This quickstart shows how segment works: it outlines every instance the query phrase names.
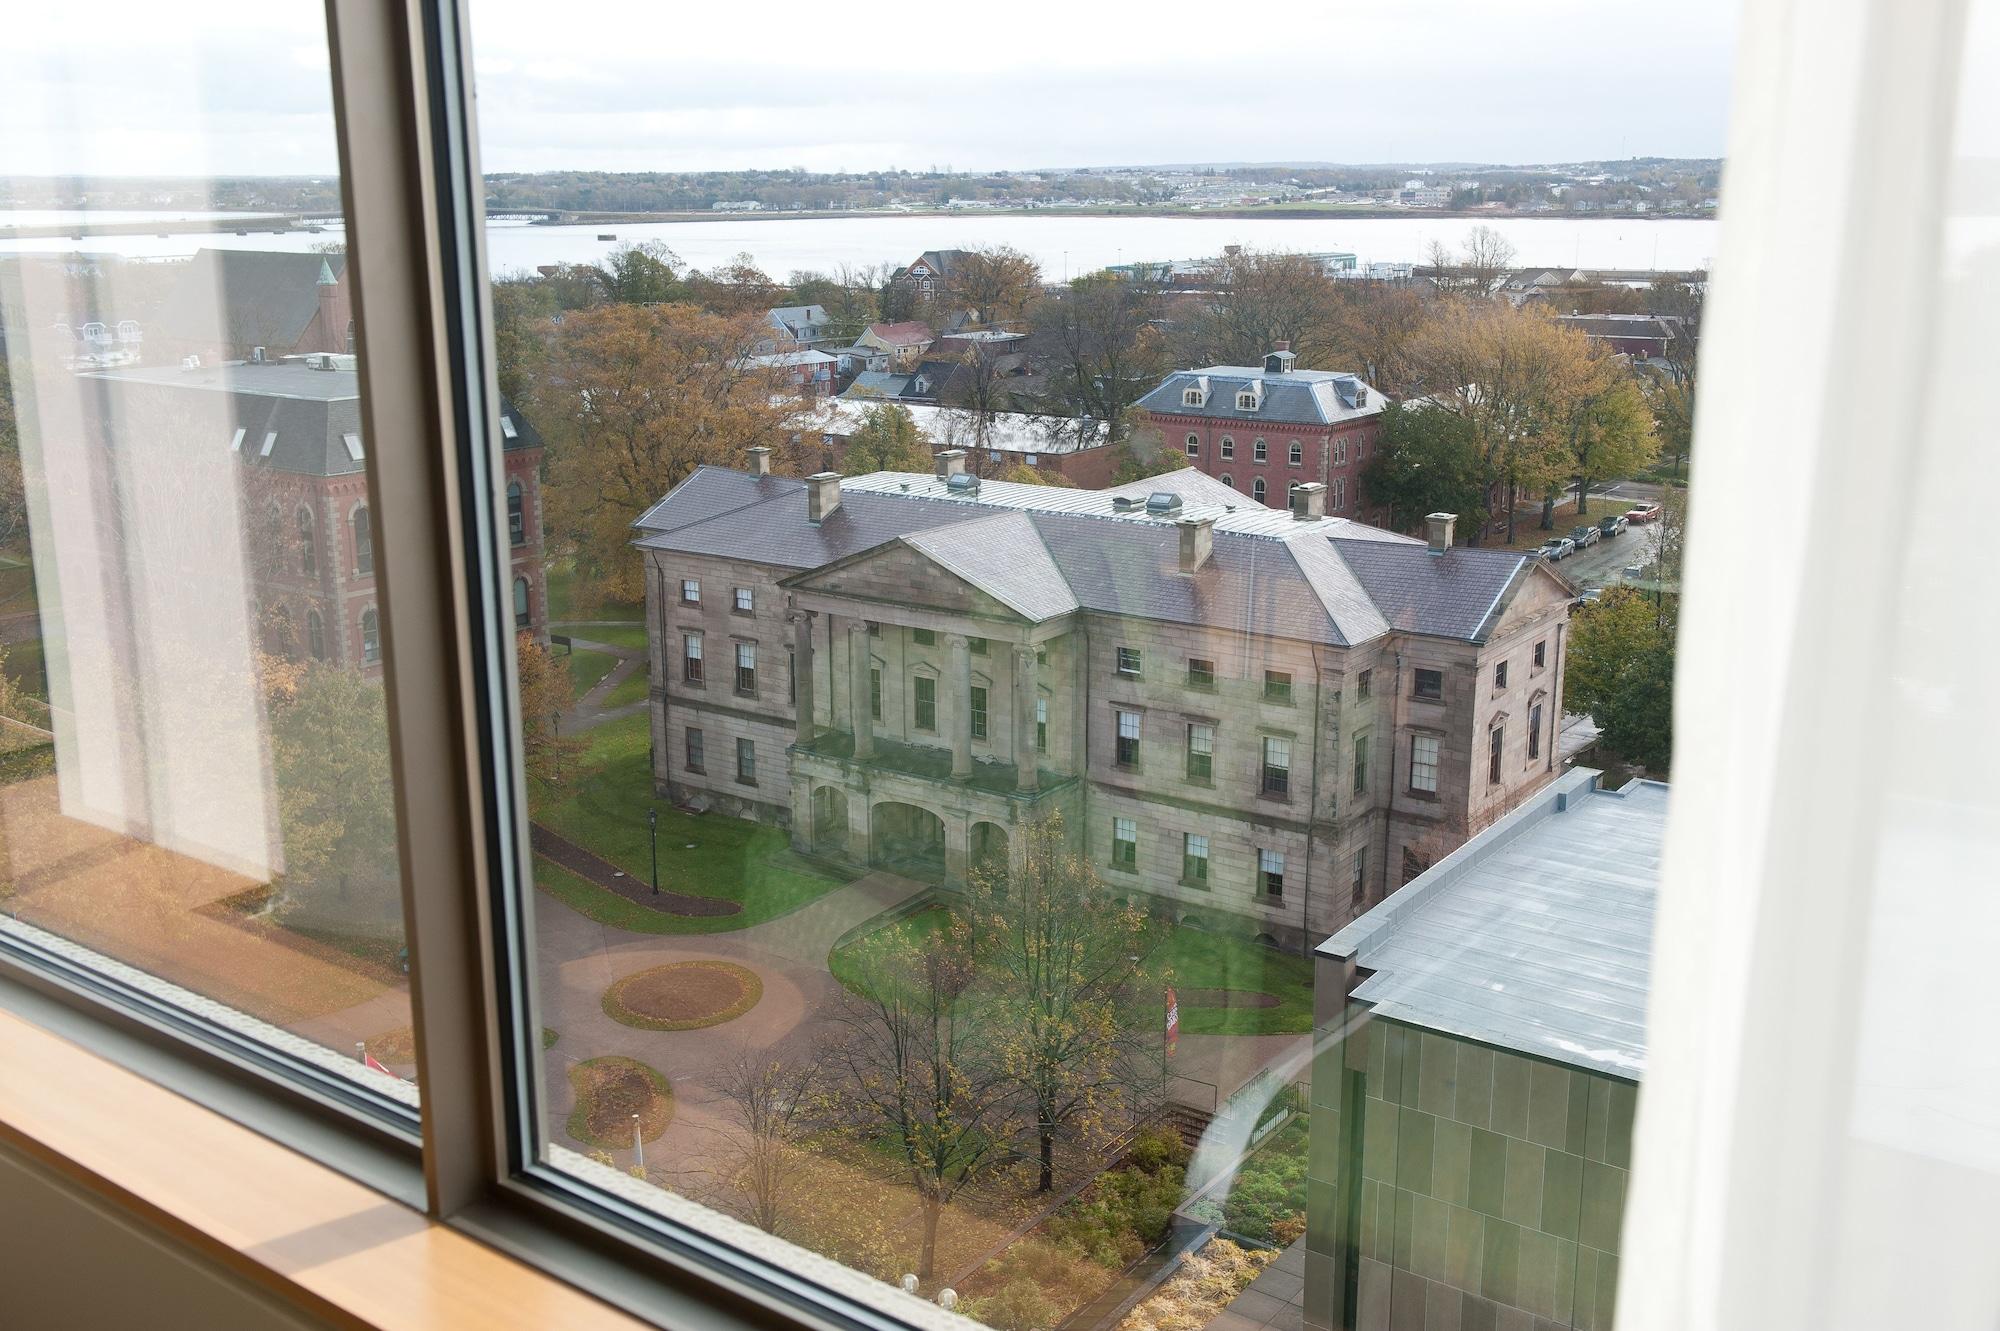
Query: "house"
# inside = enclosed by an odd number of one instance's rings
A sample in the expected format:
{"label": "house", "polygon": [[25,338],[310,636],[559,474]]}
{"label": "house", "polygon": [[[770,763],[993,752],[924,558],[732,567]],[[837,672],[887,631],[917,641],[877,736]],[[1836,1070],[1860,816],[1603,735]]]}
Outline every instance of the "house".
{"label": "house", "polygon": [[807,396],[829,396],[834,391],[838,358],[826,352],[808,349],[787,349],[768,354],[748,356],[744,362],[747,366],[771,372],[775,378],[787,384],[797,393]]}
{"label": "house", "polygon": [[188,262],[148,327],[148,359],[175,362],[190,356],[213,362],[251,359],[260,346],[268,359],[311,353],[353,354],[357,346],[346,255],[203,249]]}
{"label": "house", "polygon": [[897,271],[891,278],[891,283],[911,289],[920,300],[928,301],[937,297],[949,281],[955,267],[966,251],[955,249],[925,251],[909,265]]}
{"label": "house", "polygon": [[[365,464],[359,377],[353,357],[317,354],[279,360],[123,368],[84,375],[102,386],[92,399],[94,433],[101,433],[112,453],[143,438],[149,447],[173,455],[211,449],[234,464],[252,621],[264,650],[294,659],[327,661],[379,675],[381,667],[380,621],[376,605],[374,534]],[[539,480],[543,441],[533,425],[504,397],[500,409],[512,566],[511,596],[515,626],[545,636],[547,616]],[[192,475],[203,465],[189,460],[181,469]]]}
{"label": "house", "polygon": [[848,387],[841,392],[840,398],[850,400],[886,399],[898,401],[915,396],[917,374],[865,370],[858,373]]}
{"label": "house", "polygon": [[929,326],[921,321],[912,320],[895,323],[870,324],[854,341],[857,348],[865,347],[886,355],[891,369],[906,371],[913,369],[924,351],[930,347],[935,338]]}
{"label": "house", "polygon": [[1592,280],[1583,270],[1571,268],[1525,268],[1512,271],[1498,280],[1491,293],[1505,299],[1517,308],[1528,303],[1547,300],[1553,292],[1565,287],[1587,284]]}
{"label": "house", "polygon": [[[1019,466],[1045,470],[1086,489],[1109,487],[1121,452],[1110,445],[1108,427],[1097,421],[1011,412],[981,413],[903,399],[900,403],[933,448],[964,448],[969,472],[991,476]],[[865,418],[869,403],[855,396],[845,395],[825,404],[801,425],[801,434],[818,433],[824,448],[824,470],[842,471],[849,439]]]}
{"label": "house", "polygon": [[1666,786],[1641,780],[1609,792],[1588,769],[1574,769],[1325,941],[1315,952],[1315,994],[1320,1015],[1312,1055],[1304,1323],[1328,1331],[1383,1331],[1404,1326],[1612,1327],[1637,1088],[1644,1071],[1651,940],[1667,802]]}
{"label": "house", "polygon": [[1665,357],[1670,345],[1679,334],[1679,320],[1673,317],[1637,314],[1604,314],[1582,315],[1559,315],[1557,321],[1620,354],[1628,355],[1640,361]]}
{"label": "house", "polygon": [[1295,946],[1326,936],[1556,777],[1565,631],[1574,590],[1541,560],[1512,551],[1454,547],[1449,514],[1434,518],[1428,544],[1326,514],[1318,483],[1297,486],[1291,511],[1262,508],[1193,469],[1098,492],[982,480],[949,448],[932,472],[771,476],[764,450],[749,473],[704,466],[633,523],[647,572],[655,788],[664,799],[785,825],[801,852],[948,881],[963,881],[970,865],[1017,850],[1021,825],[1056,810],[1106,880],[1181,922]]}
{"label": "house", "polygon": [[824,350],[830,339],[826,333],[830,320],[824,306],[816,305],[772,308],[765,313],[765,322],[770,330],[769,345],[759,349],[768,353],[783,349],[811,348]]}
{"label": "house", "polygon": [[1298,369],[1288,345],[1282,342],[1257,366],[1213,366],[1174,373],[1136,403],[1149,423],[1161,433],[1163,447],[1182,450],[1191,465],[1262,504],[1285,508],[1291,488],[1306,481],[1326,486],[1328,512],[1353,517],[1366,512],[1360,474],[1374,448],[1387,398],[1352,374]]}

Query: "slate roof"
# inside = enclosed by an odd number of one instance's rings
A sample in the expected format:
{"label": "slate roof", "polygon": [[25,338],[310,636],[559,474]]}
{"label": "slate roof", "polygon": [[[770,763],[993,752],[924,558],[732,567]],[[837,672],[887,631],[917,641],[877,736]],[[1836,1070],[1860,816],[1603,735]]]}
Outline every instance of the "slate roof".
{"label": "slate roof", "polygon": [[1426,547],[1424,559],[1411,559],[1380,543],[1335,538],[1332,549],[1392,628],[1408,632],[1473,641],[1480,640],[1507,591],[1538,562],[1531,556],[1514,551],[1456,546],[1433,556]]}
{"label": "slate roof", "polygon": [[[316,370],[295,359],[257,366],[234,361],[185,371],[176,366],[131,367],[97,372],[82,376],[117,386],[106,390],[110,429],[119,433],[121,415],[145,410],[147,402],[166,404],[185,393],[212,394],[199,425],[218,431],[217,447],[237,452],[247,464],[303,475],[332,476],[360,473],[365,468],[358,373],[352,369]],[[542,437],[530,421],[502,397],[502,418],[516,430],[513,438],[502,437],[506,451],[542,446]]]}
{"label": "slate roof", "polygon": [[1645,1068],[1651,942],[1668,798],[1665,784],[1637,780],[1614,792],[1597,789],[1598,772],[1576,768],[1323,943],[1318,955],[1352,961],[1371,973],[1352,994],[1384,1018],[1636,1082]]}
{"label": "slate roof", "polygon": [[[1376,415],[1388,405],[1388,398],[1357,379],[1361,406],[1347,406],[1336,391],[1336,381],[1355,377],[1332,372],[1294,369],[1281,374],[1267,374],[1261,367],[1215,366],[1177,372],[1139,400],[1138,406],[1150,412],[1241,422],[1247,427],[1261,424],[1325,426]],[[1240,410],[1235,402],[1239,389],[1262,383],[1263,400],[1256,410]],[[1184,404],[1183,391],[1205,380],[1208,394],[1205,404],[1197,407]]]}
{"label": "slate roof", "polygon": [[290,253],[249,250],[199,249],[175,284],[147,329],[168,341],[202,343],[218,339],[231,344],[268,346],[274,355],[294,349],[319,310],[318,283],[323,265],[338,280],[345,276],[345,254]]}
{"label": "slate roof", "polygon": [[898,323],[870,325],[865,331],[886,344],[893,346],[910,346],[929,343],[934,340],[932,332],[928,325],[921,321],[906,321]]}
{"label": "slate roof", "polygon": [[[808,572],[899,539],[1033,621],[1082,609],[1341,645],[1360,643],[1399,627],[1354,568],[1360,562],[1376,583],[1414,599],[1397,607],[1410,632],[1471,638],[1457,606],[1492,594],[1489,561],[1433,557],[1424,543],[1337,517],[1300,522],[1287,513],[1252,504],[1210,477],[1179,472],[1102,492],[984,480],[975,498],[953,490],[932,474],[882,472],[843,479],[840,505],[821,524],[806,520],[805,482],[703,467],[637,520],[635,543],[643,549],[688,552]],[[1179,572],[1180,522],[1197,518],[1214,521],[1212,554],[1193,576]],[[1148,516],[1142,499],[1160,489],[1183,495],[1178,515]],[[1398,581],[1391,575],[1400,563],[1421,570]],[[1446,609],[1433,614],[1420,601],[1435,597]],[[1138,508],[1117,509],[1120,498],[1142,501]]]}
{"label": "slate roof", "polygon": [[912,391],[915,375],[883,371],[861,371],[840,395],[843,398],[871,398],[892,399],[904,397]]}

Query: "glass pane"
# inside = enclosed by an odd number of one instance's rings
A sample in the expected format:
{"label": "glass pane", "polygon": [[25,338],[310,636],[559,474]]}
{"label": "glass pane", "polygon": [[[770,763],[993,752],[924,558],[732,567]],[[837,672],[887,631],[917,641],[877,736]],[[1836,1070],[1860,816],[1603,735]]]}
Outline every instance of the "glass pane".
{"label": "glass pane", "polygon": [[[1285,13],[1308,69],[1270,41],[1189,49],[1144,42],[1092,7],[1011,9],[999,32],[1062,33],[1027,55],[950,15],[893,38],[789,4],[758,17],[813,39],[743,46],[736,18],[597,2],[557,30],[531,5],[471,0],[499,379],[546,447],[530,524],[550,589],[547,631],[520,640],[535,878],[526,948],[537,969],[546,1163],[913,1319],[945,1304],[1004,1331],[1606,1324],[1638,1063],[1673,626],[1678,499],[1719,161],[1652,157],[1651,128],[1577,137],[1566,110],[1509,134],[1376,125],[1372,100],[1432,124],[1413,83],[1356,78],[1326,106],[1273,90],[1319,85],[1342,36],[1330,10]],[[1453,19],[1506,80],[1636,71],[1653,34],[1592,19],[1562,60],[1464,4]],[[1689,94],[1671,110],[1673,143],[1718,152],[1731,37],[1724,5],[1687,14]],[[1301,165],[1417,150],[1433,161],[1616,153],[1617,164],[1424,168]],[[980,53],[875,80],[886,42]],[[1437,50],[1432,20],[1396,15],[1367,45]],[[1284,168],[1111,166],[1293,156]],[[1540,827],[1524,868],[1493,828]],[[1578,638],[1606,665],[1569,683]],[[783,691],[753,670],[789,662]]]}
{"label": "glass pane", "polygon": [[179,10],[115,3],[81,27],[48,11],[13,16],[0,78],[9,177],[0,180],[0,581],[0,936],[33,941],[347,1078],[364,1091],[413,1107],[411,1019],[382,679],[383,657],[352,274],[346,259],[323,16],[317,8]]}

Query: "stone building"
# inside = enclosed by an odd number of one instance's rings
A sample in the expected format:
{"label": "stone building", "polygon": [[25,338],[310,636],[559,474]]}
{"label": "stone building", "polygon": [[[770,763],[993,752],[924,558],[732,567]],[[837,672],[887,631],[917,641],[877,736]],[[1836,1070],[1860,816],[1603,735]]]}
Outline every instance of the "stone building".
{"label": "stone building", "polygon": [[1216,478],[1259,503],[1286,508],[1291,486],[1314,482],[1327,488],[1326,508],[1330,515],[1360,517],[1367,512],[1360,481],[1366,459],[1372,455],[1388,399],[1355,375],[1297,368],[1288,344],[1280,342],[1259,366],[1213,366],[1176,372],[1137,402],[1149,425],[1160,433],[1162,449],[1180,451],[1194,468]]}
{"label": "stone building", "polygon": [[1612,1325],[1638,1084],[1644,1068],[1651,936],[1668,792],[1658,783],[1634,782],[1615,792],[1600,790],[1595,772],[1577,768],[1317,948],[1303,1321],[1322,1331],[1381,1331],[1438,1326],[1607,1331]]}
{"label": "stone building", "polygon": [[1553,777],[1570,587],[1539,560],[1513,552],[1452,547],[1449,518],[1438,518],[1429,544],[1323,514],[1324,488],[1302,483],[1291,512],[1264,509],[1191,469],[1104,492],[988,482],[964,473],[964,453],[946,449],[936,472],[773,477],[763,451],[750,474],[705,466],[636,521],[647,568],[656,789],[675,800],[787,824],[800,850],[954,880],[982,857],[1009,855],[1020,824],[1058,809],[1108,881],[1164,901],[1181,918],[1287,943],[1324,936]]}

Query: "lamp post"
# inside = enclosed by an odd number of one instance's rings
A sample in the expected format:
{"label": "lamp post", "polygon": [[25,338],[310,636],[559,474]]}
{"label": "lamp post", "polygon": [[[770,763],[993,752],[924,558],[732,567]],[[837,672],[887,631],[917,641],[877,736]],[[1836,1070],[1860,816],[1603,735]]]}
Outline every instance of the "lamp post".
{"label": "lamp post", "polygon": [[659,891],[657,847],[657,809],[649,806],[648,815],[651,868],[651,891],[656,896]]}

